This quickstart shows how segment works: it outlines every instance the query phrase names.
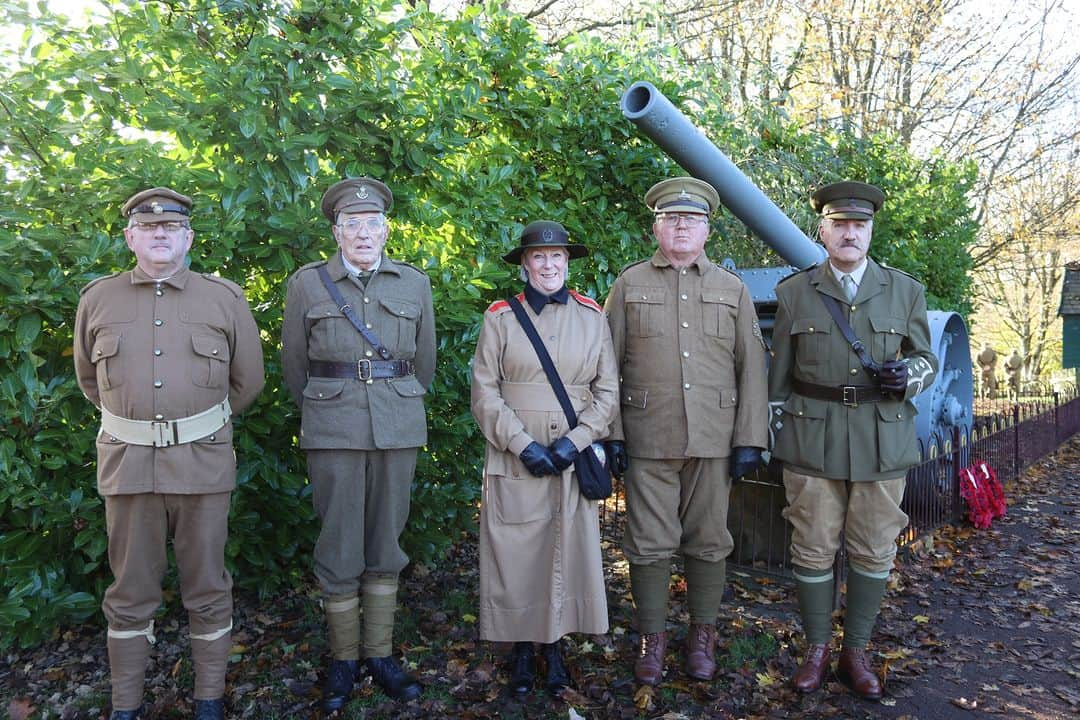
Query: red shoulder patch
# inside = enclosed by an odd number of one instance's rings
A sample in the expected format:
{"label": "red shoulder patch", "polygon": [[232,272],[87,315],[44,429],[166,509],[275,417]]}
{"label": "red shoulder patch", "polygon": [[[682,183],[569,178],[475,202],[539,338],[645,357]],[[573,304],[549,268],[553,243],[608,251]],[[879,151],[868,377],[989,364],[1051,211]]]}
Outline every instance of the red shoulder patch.
{"label": "red shoulder patch", "polygon": [[602,308],[596,301],[589,297],[572,290],[568,293],[580,304],[595,310],[598,312],[603,312]]}
{"label": "red shoulder patch", "polygon": [[492,303],[487,310],[487,312],[496,312],[503,309],[509,308],[509,303],[504,300],[500,300]]}

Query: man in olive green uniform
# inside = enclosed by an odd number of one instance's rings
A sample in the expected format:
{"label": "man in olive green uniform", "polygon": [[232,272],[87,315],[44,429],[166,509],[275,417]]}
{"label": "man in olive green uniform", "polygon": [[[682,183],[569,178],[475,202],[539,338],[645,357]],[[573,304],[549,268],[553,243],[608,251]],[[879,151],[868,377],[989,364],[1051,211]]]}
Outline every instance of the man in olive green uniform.
{"label": "man in olive green uniform", "polygon": [[377,180],[361,178],[339,181],[325,193],[321,205],[340,250],[331,259],[303,266],[289,280],[283,325],[282,365],[287,389],[302,411],[300,447],[306,450],[314,504],[323,526],[315,550],[315,573],[322,588],[332,657],[323,696],[325,710],[332,711],[344,706],[360,671],[360,595],[364,611],[363,650],[367,670],[382,689],[394,699],[411,700],[421,695],[419,683],[405,675],[391,653],[398,576],[409,560],[398,543],[409,513],[410,495],[418,449],[427,439],[424,396],[433,378],[435,363],[435,327],[430,281],[424,272],[408,264],[389,259],[383,251],[389,231],[385,214],[393,205],[391,190]]}
{"label": "man in olive green uniform", "polygon": [[259,333],[240,287],[226,279],[189,271],[184,260],[194,236],[189,224],[191,198],[160,186],[135,194],[124,205],[126,243],[137,259],[135,269],[96,280],[85,287],[77,309],[74,337],[74,360],[79,386],[103,416],[97,443],[98,488],[105,500],[109,561],[115,579],[105,593],[102,609],[108,622],[107,640],[112,684],[112,720],[139,718],[147,662],[153,638],[153,616],[161,601],[161,582],[167,566],[166,541],[172,535],[184,605],[188,610],[195,677],[196,719],[223,719],[225,678],[232,623],[232,580],[224,565],[228,513],[236,476],[231,416],[249,407],[264,386],[263,358]]}
{"label": "man in olive green uniform", "polygon": [[[915,407],[910,399],[933,383],[938,362],[931,351],[924,287],[908,275],[867,259],[874,215],[885,200],[880,190],[864,183],[842,182],[821,187],[812,197],[812,207],[821,214],[819,236],[828,254],[828,262],[792,275],[777,286],[778,307],[773,335],[773,356],[769,373],[770,420],[775,442],[772,455],[782,461],[788,508],[784,511],[792,526],[791,554],[801,615],[808,645],[806,657],[792,679],[799,691],[810,692],[821,686],[830,661],[833,564],[843,530],[848,559],[847,606],[838,676],[863,698],[880,699],[883,689],[865,653],[896,551],[895,539],[908,522],[901,505],[907,469],[920,460],[914,425]],[[823,296],[836,302],[836,311],[864,347],[859,355],[823,302]]]}
{"label": "man in olive green uniform", "polygon": [[1013,354],[1006,360],[1005,368],[1008,379],[1010,396],[1015,400],[1019,400],[1021,387],[1021,380],[1024,361],[1018,350],[1014,350]]}
{"label": "man in olive green uniform", "polygon": [[768,440],[764,347],[752,299],[738,276],[710,261],[704,252],[709,217],[720,201],[714,188],[701,180],[684,177],[665,180],[649,189],[644,201],[656,215],[653,231],[659,246],[651,259],[626,267],[615,282],[606,303],[620,377],[621,421],[613,427],[610,446],[614,461],[630,456],[625,479],[628,521],[622,547],[630,563],[631,586],[641,640],[634,671],[638,682],[654,685],[661,681],[667,640],[665,629],[671,557],[678,551],[683,555],[691,625],[686,642],[686,670],[691,677],[708,681],[715,672],[716,619],[725,581],[725,560],[734,547],[726,521],[731,482],[756,469]]}
{"label": "man in olive green uniform", "polygon": [[977,357],[977,361],[981,371],[981,384],[982,396],[991,399],[996,399],[997,394],[996,364],[998,359],[996,351],[987,343],[986,342]]}

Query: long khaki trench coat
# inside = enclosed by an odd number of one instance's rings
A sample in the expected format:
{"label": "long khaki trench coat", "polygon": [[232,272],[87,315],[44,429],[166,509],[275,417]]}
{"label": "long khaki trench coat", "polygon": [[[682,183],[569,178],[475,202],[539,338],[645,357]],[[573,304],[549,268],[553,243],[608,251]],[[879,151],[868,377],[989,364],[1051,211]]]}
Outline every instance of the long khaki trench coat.
{"label": "long khaki trench coat", "polygon": [[547,446],[566,434],[578,449],[604,437],[616,414],[618,382],[610,334],[601,307],[588,298],[572,292],[566,305],[548,304],[537,317],[522,295],[518,295],[555,363],[578,416],[579,425],[571,431],[532,346],[506,301],[494,302],[485,314],[473,363],[471,409],[487,441],[480,522],[480,636],[483,640],[552,642],[570,632],[604,633],[608,627],[600,543],[597,501],[583,499],[571,466],[559,476],[535,477],[528,472],[517,455],[533,440]]}
{"label": "long khaki trench coat", "polygon": [[[226,279],[182,269],[170,278],[157,282],[138,268],[96,280],[85,287],[77,310],[74,337],[74,362],[79,386],[95,407],[104,407],[115,415],[134,420],[173,420],[204,411],[228,397],[234,415],[241,412],[254,402],[264,384],[263,356],[258,329],[240,287]],[[99,492],[104,495],[144,493],[204,494],[231,491],[235,485],[235,459],[232,443],[232,423],[227,423],[221,430],[193,442],[162,448],[127,444],[100,433],[97,442]]]}
{"label": "long khaki trench coat", "polygon": [[764,346],[751,296],[738,276],[712,263],[703,252],[688,268],[676,270],[659,249],[651,259],[626,267],[617,279],[606,301],[617,362],[621,375],[621,424],[613,427],[612,437],[625,440],[629,456],[658,459],[705,457],[728,458],[733,447],[767,447],[768,436]]}
{"label": "long khaki trench coat", "polygon": [[[931,350],[924,287],[905,273],[870,261],[853,302],[849,303],[826,262],[791,276],[777,286],[778,309],[773,332],[773,357],[769,373],[770,402],[773,406],[771,422],[775,437],[773,455],[796,472],[827,478],[854,481],[873,481],[899,477],[921,459],[913,422],[917,411],[910,398],[932,386],[939,363]],[[906,359],[909,363],[909,384],[903,398],[849,407],[839,402],[804,397],[793,389],[793,379],[826,386],[874,385],[877,381],[868,374],[823,305],[819,291],[834,297],[848,312],[847,321],[878,364],[891,359]]]}

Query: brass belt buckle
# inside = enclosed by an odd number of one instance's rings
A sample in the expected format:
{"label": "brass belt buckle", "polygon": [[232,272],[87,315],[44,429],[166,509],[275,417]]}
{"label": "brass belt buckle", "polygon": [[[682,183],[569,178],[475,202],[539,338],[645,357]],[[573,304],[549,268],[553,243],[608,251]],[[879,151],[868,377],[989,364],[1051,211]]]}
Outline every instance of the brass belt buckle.
{"label": "brass belt buckle", "polygon": [[857,396],[857,388],[853,386],[842,386],[843,399],[842,401],[845,406],[852,407],[858,407]]}
{"label": "brass belt buckle", "polygon": [[357,368],[359,379],[363,381],[371,380],[372,375],[372,367],[370,359],[362,359],[357,361]]}

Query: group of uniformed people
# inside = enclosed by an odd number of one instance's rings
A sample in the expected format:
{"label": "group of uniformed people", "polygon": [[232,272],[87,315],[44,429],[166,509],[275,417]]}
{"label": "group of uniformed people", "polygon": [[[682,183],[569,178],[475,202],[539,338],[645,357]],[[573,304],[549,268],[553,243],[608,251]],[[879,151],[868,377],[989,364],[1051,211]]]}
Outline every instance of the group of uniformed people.
{"label": "group of uniformed people", "polygon": [[[718,193],[702,180],[682,176],[661,181],[646,192],[658,249],[620,273],[603,306],[566,286],[569,261],[590,254],[554,220],[530,222],[504,261],[521,268],[522,293],[493,303],[485,313],[473,363],[472,411],[487,441],[480,521],[480,638],[509,644],[509,688],[517,695],[531,691],[537,671],[535,644],[540,642],[547,689],[555,693],[572,684],[561,641],[569,633],[606,633],[608,626],[597,504],[579,492],[574,461],[592,444],[626,486],[627,522],[624,540],[639,639],[633,669],[637,682],[657,686],[666,672],[669,583],[674,555],[683,557],[690,624],[683,641],[685,673],[709,681],[716,671],[716,621],[725,583],[725,559],[734,547],[726,522],[731,484],[757,469],[768,446],[783,463],[798,601],[808,648],[792,682],[805,693],[818,689],[831,665],[833,562],[843,533],[848,560],[848,603],[837,676],[863,698],[881,698],[882,686],[865,652],[906,515],[900,509],[906,468],[918,461],[911,398],[932,384],[937,362],[930,351],[924,289],[911,277],[867,259],[873,218],[885,198],[872,186],[847,181],[822,187],[812,198],[829,261],[781,282],[768,380],[765,345],[750,295],[738,276],[711,262],[704,250]],[[223,719],[225,678],[232,628],[231,579],[223,564],[229,503],[236,482],[231,419],[253,403],[264,385],[259,331],[240,288],[230,281],[189,270],[185,259],[193,239],[190,197],[160,186],[136,194],[124,204],[125,238],[137,261],[132,270],[96,280],[84,288],[76,316],[74,357],[79,386],[99,410],[98,487],[105,501],[110,565],[115,578],[103,598],[112,686],[112,720],[139,719],[168,543],[172,538],[191,637],[196,720]],[[355,683],[366,674],[390,697],[407,703],[423,691],[393,656],[393,632],[399,574],[409,561],[398,542],[407,520],[418,449],[427,442],[424,400],[435,370],[435,322],[428,274],[385,253],[393,195],[385,183],[366,177],[339,181],[326,191],[321,207],[339,249],[330,259],[303,266],[288,281],[280,355],[286,387],[301,411],[301,438],[320,526],[314,570],[322,592],[331,658],[323,686],[322,706],[330,714],[347,704]]]}

